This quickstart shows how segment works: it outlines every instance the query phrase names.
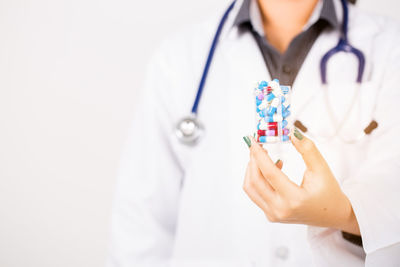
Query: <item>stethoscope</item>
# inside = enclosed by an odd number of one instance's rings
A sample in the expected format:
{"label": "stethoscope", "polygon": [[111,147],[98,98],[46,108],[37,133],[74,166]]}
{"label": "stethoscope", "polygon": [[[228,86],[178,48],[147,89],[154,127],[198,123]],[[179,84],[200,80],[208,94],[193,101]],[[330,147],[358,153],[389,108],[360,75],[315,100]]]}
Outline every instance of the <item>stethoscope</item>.
{"label": "stethoscope", "polygon": [[[225,12],[219,24],[215,35],[213,39],[202,75],[198,88],[195,100],[192,107],[190,115],[183,118],[176,124],[175,131],[178,140],[187,145],[193,145],[197,144],[199,140],[204,133],[204,125],[197,119],[198,107],[207,78],[210,66],[212,62],[219,38],[225,23],[237,0],[233,1]],[[365,57],[363,53],[351,45],[348,40],[348,5],[347,0],[341,0],[343,12],[343,21],[339,41],[337,45],[326,53],[322,58],[320,64],[320,72],[322,83],[326,88],[327,82],[327,64],[329,59],[335,54],[341,52],[345,52],[353,54],[357,57],[358,63],[357,85],[361,85],[365,67]],[[325,95],[325,100],[329,111],[329,115],[337,130],[333,135],[324,137],[325,140],[329,140],[333,137],[338,136],[345,142],[352,143],[359,141],[366,135],[370,134],[378,125],[375,120],[371,120],[370,124],[366,127],[362,133],[353,139],[347,139],[340,136],[340,131],[346,123],[348,116],[346,116],[339,122],[334,115],[325,89],[324,91]],[[306,133],[311,137],[317,138],[317,136],[310,132],[304,124],[300,120],[295,120],[294,125],[301,130]],[[356,100],[358,90],[355,90],[352,100]],[[349,110],[344,114],[348,114],[352,111],[353,105],[350,105]],[[311,101],[313,97],[311,97],[307,102]]]}

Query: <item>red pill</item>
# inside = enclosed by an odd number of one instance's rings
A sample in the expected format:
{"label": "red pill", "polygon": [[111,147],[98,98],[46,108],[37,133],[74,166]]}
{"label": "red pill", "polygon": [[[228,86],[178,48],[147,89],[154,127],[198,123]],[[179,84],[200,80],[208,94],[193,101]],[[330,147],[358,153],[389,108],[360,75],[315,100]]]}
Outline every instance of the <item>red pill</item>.
{"label": "red pill", "polygon": [[266,134],[266,130],[258,130],[257,134],[260,136],[265,136]]}

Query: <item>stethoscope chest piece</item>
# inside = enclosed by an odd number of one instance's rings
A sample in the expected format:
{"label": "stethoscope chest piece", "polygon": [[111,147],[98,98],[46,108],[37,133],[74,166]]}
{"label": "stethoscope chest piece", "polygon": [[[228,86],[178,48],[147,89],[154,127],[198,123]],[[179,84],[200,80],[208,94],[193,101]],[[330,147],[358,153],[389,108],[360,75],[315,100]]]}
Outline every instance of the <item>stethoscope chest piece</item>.
{"label": "stethoscope chest piece", "polygon": [[192,114],[188,116],[181,119],[177,124],[175,128],[175,133],[179,141],[187,145],[194,145],[198,143],[199,139],[203,136],[204,132],[204,128],[202,124],[200,123],[195,114]]}

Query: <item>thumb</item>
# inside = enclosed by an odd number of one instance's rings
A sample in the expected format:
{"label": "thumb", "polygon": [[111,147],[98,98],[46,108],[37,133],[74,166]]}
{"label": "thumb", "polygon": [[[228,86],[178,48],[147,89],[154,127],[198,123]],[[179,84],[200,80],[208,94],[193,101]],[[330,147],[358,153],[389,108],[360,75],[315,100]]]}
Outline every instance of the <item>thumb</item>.
{"label": "thumb", "polygon": [[327,163],[315,145],[314,142],[305,136],[296,128],[295,128],[290,137],[291,142],[295,146],[296,150],[300,153],[306,165],[308,170],[313,171],[317,171],[322,170],[328,167]]}

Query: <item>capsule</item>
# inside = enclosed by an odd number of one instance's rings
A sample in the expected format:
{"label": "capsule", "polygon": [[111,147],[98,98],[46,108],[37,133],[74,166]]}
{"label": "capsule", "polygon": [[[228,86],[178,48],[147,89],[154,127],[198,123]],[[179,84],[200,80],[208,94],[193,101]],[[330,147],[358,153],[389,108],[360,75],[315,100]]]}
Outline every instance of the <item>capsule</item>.
{"label": "capsule", "polygon": [[[261,136],[266,135],[266,130],[277,130],[277,122],[272,122],[270,123],[265,123],[264,128],[266,129],[262,130],[258,130],[257,133],[257,134]],[[264,125],[264,122],[263,123]]]}
{"label": "capsule", "polygon": [[269,102],[273,100],[276,96],[275,97],[274,93],[271,93],[267,95],[267,101]]}
{"label": "capsule", "polygon": [[290,116],[290,114],[291,114],[289,110],[285,109],[282,113],[282,117],[284,118],[288,118],[286,117]]}
{"label": "capsule", "polygon": [[285,135],[282,135],[282,136],[281,140],[285,142],[285,141],[289,141],[289,136]]}
{"label": "capsule", "polygon": [[267,111],[268,116],[272,116],[276,113],[277,109],[276,107],[270,106]]}
{"label": "capsule", "polygon": [[279,137],[273,136],[259,136],[258,138],[258,142],[265,143],[272,143],[277,142],[279,141]]}
{"label": "capsule", "polygon": [[[278,136],[278,132],[277,128],[273,128],[275,129],[262,130],[258,130],[257,133],[260,136]],[[283,128],[282,131],[282,135],[288,135],[289,133],[289,129],[285,128]]]}
{"label": "capsule", "polygon": [[288,86],[280,86],[281,90],[283,93],[284,94],[288,94],[290,90]]}
{"label": "capsule", "polygon": [[[277,129],[277,123],[275,122],[270,122],[268,123],[264,120],[260,120],[257,126],[257,130],[266,130]],[[259,135],[265,135],[265,132],[262,132],[264,133]]]}
{"label": "capsule", "polygon": [[286,136],[288,136],[290,132],[289,129],[285,128],[282,129],[282,134]]}
{"label": "capsule", "polygon": [[268,103],[264,97],[264,101],[263,99],[259,104],[257,104],[259,109],[262,110],[267,108],[268,104]]}
{"label": "capsule", "polygon": [[274,114],[273,116],[267,116],[264,118],[265,122],[281,122],[283,120],[282,116],[278,114]]}
{"label": "capsule", "polygon": [[264,89],[263,88],[268,86],[268,82],[264,81],[261,81],[259,84],[258,88],[260,89]]}
{"label": "capsule", "polygon": [[259,112],[258,113],[259,116],[263,118],[267,115],[267,111],[268,110],[264,109]]}

